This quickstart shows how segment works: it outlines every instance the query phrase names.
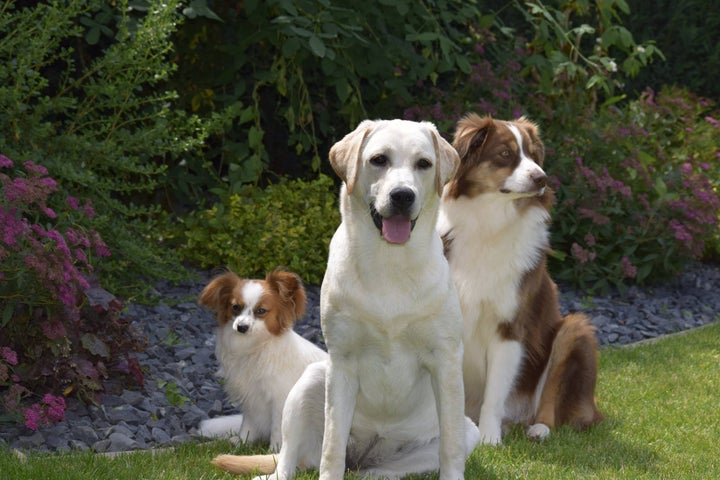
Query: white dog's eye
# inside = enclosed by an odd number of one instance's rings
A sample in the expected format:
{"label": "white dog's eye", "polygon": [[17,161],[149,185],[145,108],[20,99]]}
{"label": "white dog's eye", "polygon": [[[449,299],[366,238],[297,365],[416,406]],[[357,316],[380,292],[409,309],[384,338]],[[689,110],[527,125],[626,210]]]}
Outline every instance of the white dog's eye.
{"label": "white dog's eye", "polygon": [[382,154],[381,154],[373,156],[370,160],[370,163],[375,166],[382,167],[388,164],[388,158],[384,155]]}
{"label": "white dog's eye", "polygon": [[262,308],[256,308],[254,312],[255,316],[262,316],[266,314],[266,309]]}
{"label": "white dog's eye", "polygon": [[431,168],[432,167],[432,163],[430,160],[426,159],[423,158],[418,161],[416,165],[418,169],[422,170],[426,170]]}

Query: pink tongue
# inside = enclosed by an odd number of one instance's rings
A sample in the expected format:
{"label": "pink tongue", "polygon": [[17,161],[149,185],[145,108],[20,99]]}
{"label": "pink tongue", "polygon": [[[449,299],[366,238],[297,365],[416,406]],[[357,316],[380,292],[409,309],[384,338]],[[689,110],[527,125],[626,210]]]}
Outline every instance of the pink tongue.
{"label": "pink tongue", "polygon": [[395,216],[387,218],[383,218],[382,223],[382,236],[387,242],[401,244],[407,242],[410,236],[411,230],[411,224],[410,220],[403,216]]}

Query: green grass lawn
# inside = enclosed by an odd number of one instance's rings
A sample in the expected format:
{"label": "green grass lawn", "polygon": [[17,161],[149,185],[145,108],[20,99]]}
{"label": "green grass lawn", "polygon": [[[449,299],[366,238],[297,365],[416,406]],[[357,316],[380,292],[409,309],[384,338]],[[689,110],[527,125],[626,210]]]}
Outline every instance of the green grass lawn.
{"label": "green grass lawn", "polygon": [[[521,428],[514,429],[505,437],[504,446],[497,448],[479,447],[468,461],[466,475],[468,479],[673,479],[720,479],[720,323],[687,333],[628,348],[603,349],[597,395],[600,408],[606,416],[606,421],[588,432],[579,433],[563,428],[543,443],[528,442]],[[173,450],[155,453],[141,452],[110,458],[89,453],[53,455],[45,454],[30,454],[23,461],[9,451],[0,451],[0,479],[219,479],[236,478],[216,470],[208,461],[218,453],[261,453],[261,448],[231,446],[228,442],[188,443]],[[317,471],[300,476],[304,480],[317,478]],[[437,474],[428,476],[415,478],[437,478]]]}

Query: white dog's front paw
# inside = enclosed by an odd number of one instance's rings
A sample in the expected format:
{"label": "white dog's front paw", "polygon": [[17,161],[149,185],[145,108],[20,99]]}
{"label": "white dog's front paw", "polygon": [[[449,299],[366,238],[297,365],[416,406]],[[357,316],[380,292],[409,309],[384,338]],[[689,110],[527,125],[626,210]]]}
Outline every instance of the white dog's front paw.
{"label": "white dog's front paw", "polygon": [[488,420],[483,420],[481,417],[478,427],[480,434],[480,444],[495,446],[502,444],[502,433],[501,422],[495,421],[494,419]]}
{"label": "white dog's front paw", "polygon": [[529,438],[533,440],[540,441],[546,439],[549,435],[551,430],[547,425],[540,423],[532,425],[527,429],[526,433]]}

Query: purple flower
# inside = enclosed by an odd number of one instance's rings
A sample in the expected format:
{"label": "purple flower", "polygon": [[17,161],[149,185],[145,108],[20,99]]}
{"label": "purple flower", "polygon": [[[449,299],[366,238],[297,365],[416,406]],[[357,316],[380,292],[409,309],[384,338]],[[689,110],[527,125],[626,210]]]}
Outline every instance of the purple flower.
{"label": "purple flower", "polygon": [[716,128],[720,127],[720,121],[710,116],[706,116],[704,119],[708,122],[714,127]]}
{"label": "purple flower", "polygon": [[25,421],[25,425],[32,430],[36,431],[43,422],[42,414],[41,413],[39,404],[33,404],[32,407],[25,409],[24,414]]}
{"label": "purple flower", "polygon": [[27,223],[24,219],[20,219],[16,217],[17,212],[16,209],[11,207],[6,211],[0,208],[0,222],[3,226],[2,237],[0,237],[5,244],[9,246],[15,246],[18,240],[22,240],[30,230]]}
{"label": "purple flower", "polygon": [[573,256],[577,259],[579,263],[584,265],[590,261],[594,260],[596,256],[596,253],[583,249],[578,243],[573,243],[571,247],[571,252]]}
{"label": "purple flower", "polygon": [[50,208],[46,206],[42,206],[41,209],[45,215],[49,217],[50,219],[54,219],[58,217],[57,216],[55,212]]}
{"label": "purple flower", "polygon": [[587,233],[584,238],[585,241],[588,247],[591,247],[595,246],[596,242],[596,240],[592,233]]}
{"label": "purple flower", "polygon": [[6,156],[1,154],[0,155],[0,168],[8,168],[13,167],[13,161]]}
{"label": "purple flower", "polygon": [[80,203],[79,199],[76,198],[71,196],[66,197],[66,201],[69,207],[74,211],[78,210],[80,207]]}
{"label": "purple flower", "polygon": [[39,176],[44,175],[48,175],[48,170],[43,166],[35,163],[31,161],[25,161],[24,166],[27,172],[35,174]]}
{"label": "purple flower", "polygon": [[2,357],[8,364],[13,365],[17,365],[18,361],[17,357],[17,353],[9,347],[3,347],[0,350]]}
{"label": "purple flower", "polygon": [[621,265],[623,273],[626,278],[635,278],[637,274],[637,269],[625,255],[621,261]]}

